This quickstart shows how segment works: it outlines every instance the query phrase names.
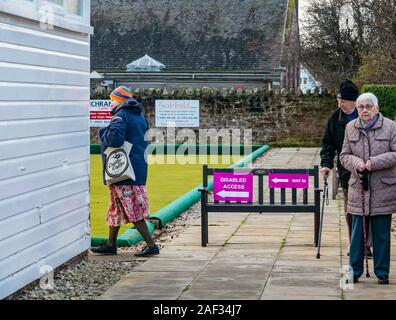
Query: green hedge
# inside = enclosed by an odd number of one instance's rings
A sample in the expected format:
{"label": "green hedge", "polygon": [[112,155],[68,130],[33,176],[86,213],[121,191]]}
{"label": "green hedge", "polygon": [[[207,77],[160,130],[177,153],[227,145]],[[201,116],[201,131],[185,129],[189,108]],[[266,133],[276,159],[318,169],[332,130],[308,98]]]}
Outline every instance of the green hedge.
{"label": "green hedge", "polygon": [[396,85],[364,85],[362,89],[362,93],[370,92],[377,96],[379,100],[380,112],[385,116],[391,119],[395,119],[396,113]]}

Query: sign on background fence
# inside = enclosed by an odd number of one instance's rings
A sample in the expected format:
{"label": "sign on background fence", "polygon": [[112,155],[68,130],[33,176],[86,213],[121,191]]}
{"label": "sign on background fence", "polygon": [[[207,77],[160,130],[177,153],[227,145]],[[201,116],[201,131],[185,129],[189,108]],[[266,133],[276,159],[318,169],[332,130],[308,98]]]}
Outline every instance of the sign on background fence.
{"label": "sign on background fence", "polygon": [[91,100],[90,103],[90,127],[104,127],[108,126],[112,118],[111,111],[112,107],[111,106],[111,100]]}
{"label": "sign on background fence", "polygon": [[187,128],[191,127],[198,128],[200,124],[199,117],[199,100],[156,100],[155,105],[155,127],[182,127]]}

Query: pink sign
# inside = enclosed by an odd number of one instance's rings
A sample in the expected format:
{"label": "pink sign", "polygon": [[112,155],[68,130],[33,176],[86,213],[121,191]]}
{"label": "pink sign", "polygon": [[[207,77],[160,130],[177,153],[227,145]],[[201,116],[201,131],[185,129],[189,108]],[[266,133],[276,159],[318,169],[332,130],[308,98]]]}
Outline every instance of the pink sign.
{"label": "pink sign", "polygon": [[214,195],[214,201],[238,201],[253,202],[253,173],[233,173],[215,172],[213,175],[213,183],[214,187],[213,191]]}
{"label": "pink sign", "polygon": [[269,188],[289,188],[308,189],[309,185],[309,175],[307,174],[297,174],[269,173],[268,178],[269,176]]}

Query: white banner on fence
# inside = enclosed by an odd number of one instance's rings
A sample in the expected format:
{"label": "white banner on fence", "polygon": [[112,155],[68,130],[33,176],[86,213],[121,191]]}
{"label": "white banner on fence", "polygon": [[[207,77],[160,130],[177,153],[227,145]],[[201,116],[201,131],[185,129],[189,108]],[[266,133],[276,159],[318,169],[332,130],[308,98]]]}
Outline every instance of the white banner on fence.
{"label": "white banner on fence", "polygon": [[91,100],[90,103],[90,127],[104,127],[108,126],[112,118],[111,111],[112,109],[111,104],[111,100]]}
{"label": "white banner on fence", "polygon": [[184,127],[186,128],[191,127],[197,128],[200,126],[199,115],[199,100],[156,100],[155,107],[155,127]]}

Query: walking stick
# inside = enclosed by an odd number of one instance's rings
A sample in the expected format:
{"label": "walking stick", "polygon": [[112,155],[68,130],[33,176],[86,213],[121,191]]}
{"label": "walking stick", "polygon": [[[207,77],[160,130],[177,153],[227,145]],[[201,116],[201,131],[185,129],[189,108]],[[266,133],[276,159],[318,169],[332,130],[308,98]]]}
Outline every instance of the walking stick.
{"label": "walking stick", "polygon": [[369,187],[369,171],[366,170],[361,173],[360,179],[361,187],[362,212],[363,216],[363,230],[364,250],[364,255],[366,267],[366,277],[368,278],[370,277],[369,270],[368,260],[367,239],[366,219],[365,210],[365,191],[368,191]]}
{"label": "walking stick", "polygon": [[328,175],[324,176],[324,182],[323,195],[321,212],[320,221],[320,225],[318,243],[318,251],[316,257],[318,259],[320,259],[321,237],[322,235],[323,222],[324,214],[324,209],[325,201],[327,206],[329,204],[328,191],[328,187],[327,176]]}

